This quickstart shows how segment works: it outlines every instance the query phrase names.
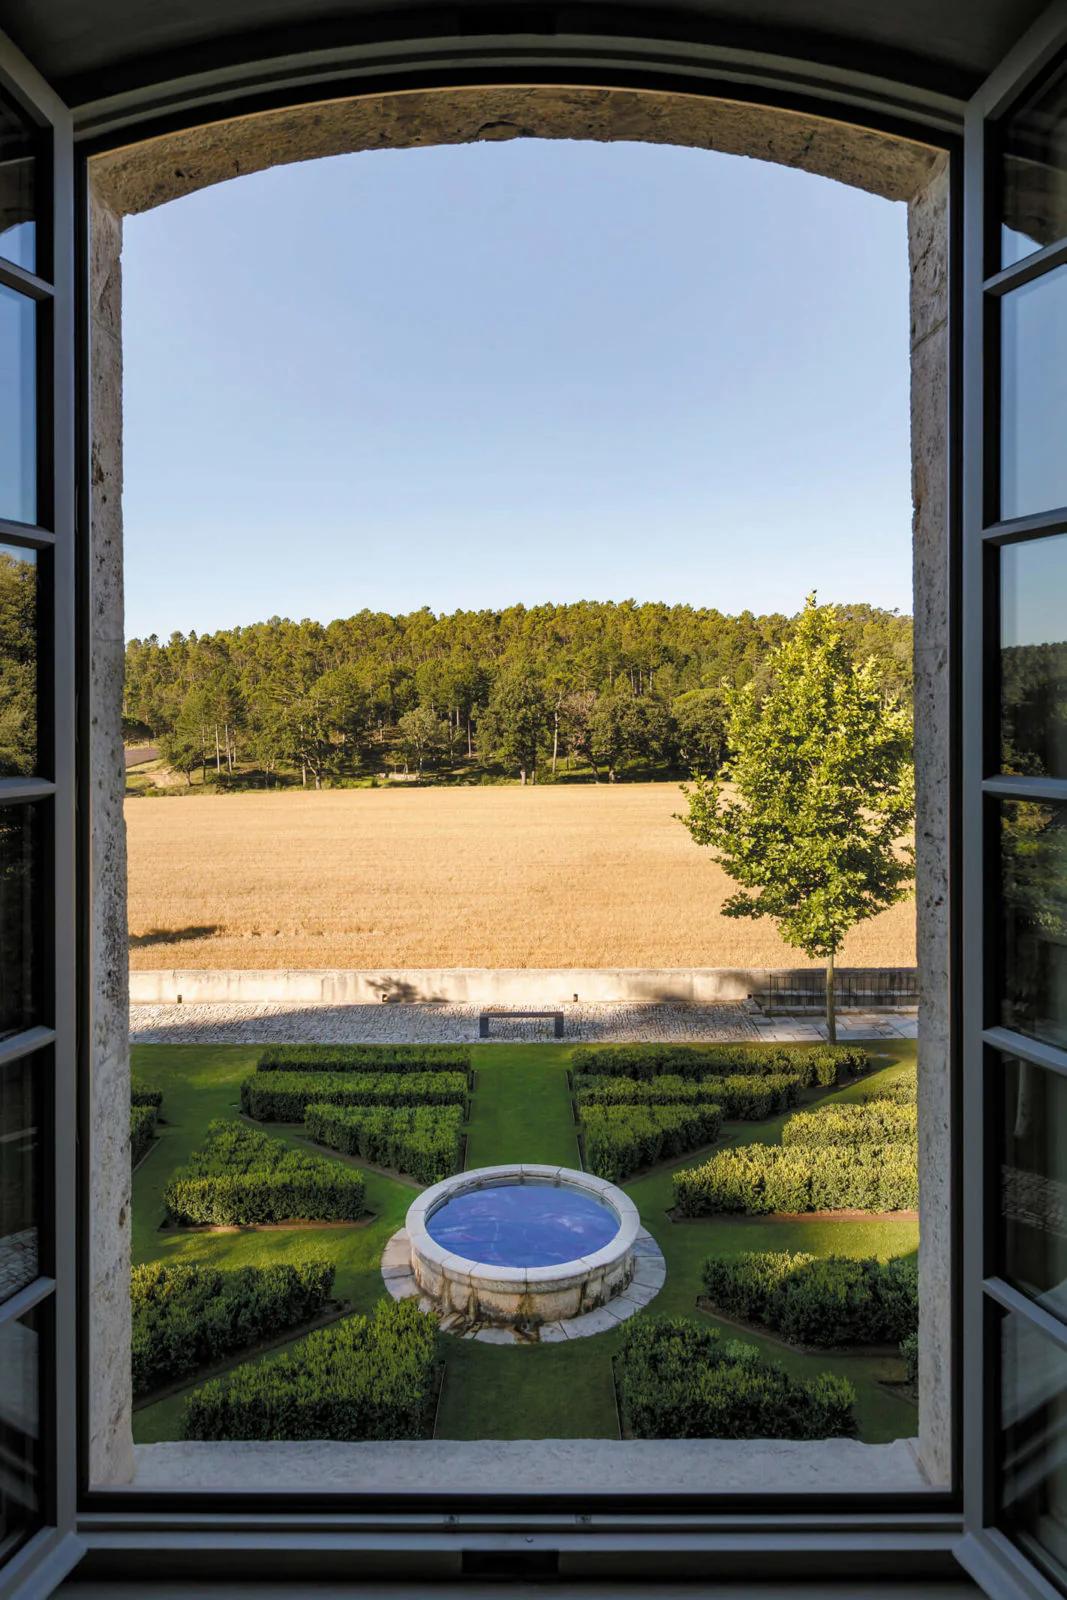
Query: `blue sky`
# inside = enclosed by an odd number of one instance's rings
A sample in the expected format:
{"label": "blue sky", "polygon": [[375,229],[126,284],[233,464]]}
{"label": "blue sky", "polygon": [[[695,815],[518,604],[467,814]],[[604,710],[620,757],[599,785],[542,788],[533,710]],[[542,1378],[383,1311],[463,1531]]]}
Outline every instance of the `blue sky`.
{"label": "blue sky", "polygon": [[368,607],[396,611],[629,597],[754,610],[798,610],[805,592],[910,609],[907,260],[905,207],[765,163],[667,147],[522,141],[454,148],[376,152],[299,165],[235,180],[126,221],[124,258],[126,606],[128,635],[220,628],[277,614],[326,620]]}

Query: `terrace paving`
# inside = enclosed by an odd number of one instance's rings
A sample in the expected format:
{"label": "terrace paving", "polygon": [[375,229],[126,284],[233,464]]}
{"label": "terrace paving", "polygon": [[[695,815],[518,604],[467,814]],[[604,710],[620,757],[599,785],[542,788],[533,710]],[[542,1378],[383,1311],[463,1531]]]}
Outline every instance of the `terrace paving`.
{"label": "terrace paving", "polygon": [[[233,1044],[301,1043],[477,1043],[482,1006],[429,1002],[344,1006],[229,1003],[167,1005],[134,1004],[130,1009],[130,1037],[134,1043]],[[705,1006],[634,1003],[574,1004],[563,1006],[565,1042],[694,1042],[715,1041],[812,1042],[826,1037],[826,1024],[813,1018],[765,1017],[746,1001]],[[914,1012],[847,1013],[838,1018],[839,1039],[916,1038],[917,1020]],[[552,1024],[542,1020],[496,1019],[493,1032],[499,1040],[552,1044]]]}

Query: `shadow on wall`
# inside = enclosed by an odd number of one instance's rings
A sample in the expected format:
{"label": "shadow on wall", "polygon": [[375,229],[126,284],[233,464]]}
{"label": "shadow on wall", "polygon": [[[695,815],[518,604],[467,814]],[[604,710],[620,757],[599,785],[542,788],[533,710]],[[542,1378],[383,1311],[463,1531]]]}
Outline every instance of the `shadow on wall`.
{"label": "shadow on wall", "polygon": [[368,985],[378,996],[382,1003],[410,1004],[419,1003],[447,1003],[444,995],[437,993],[427,993],[421,986],[407,979],[385,977],[368,980]]}

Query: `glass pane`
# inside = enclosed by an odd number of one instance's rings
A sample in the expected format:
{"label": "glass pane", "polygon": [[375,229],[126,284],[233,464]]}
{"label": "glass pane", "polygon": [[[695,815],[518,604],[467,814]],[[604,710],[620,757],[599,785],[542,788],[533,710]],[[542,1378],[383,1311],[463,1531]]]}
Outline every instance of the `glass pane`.
{"label": "glass pane", "polygon": [[15,805],[0,809],[0,1039],[40,1022],[34,979],[34,951],[37,923],[36,912],[41,893],[40,868],[40,817],[37,805]]}
{"label": "glass pane", "polygon": [[1002,1059],[1003,1121],[1000,1131],[1002,1206],[1001,1268],[1003,1275],[1067,1321],[1067,1128],[1067,1077],[1015,1058]]}
{"label": "glass pane", "polygon": [[1067,1574],[1067,1354],[1021,1315],[1005,1315],[1001,1325],[1001,1464],[1001,1516],[1006,1530],[1032,1555],[1041,1557],[1055,1575]]}
{"label": "glass pane", "polygon": [[0,1561],[43,1521],[41,1503],[41,1331],[50,1319],[50,1308],[41,1305],[20,1319],[0,1324],[0,1370],[4,1380],[0,1387],[0,1506]]}
{"label": "glass pane", "polygon": [[1007,266],[1067,235],[1067,65],[1063,65],[1004,123],[1002,139],[1002,176],[1003,198],[1001,241],[1001,264]]}
{"label": "glass pane", "polygon": [[38,1234],[41,1174],[39,1140],[40,1098],[44,1057],[27,1057],[0,1067],[0,1302],[7,1300],[39,1275]]}
{"label": "glass pane", "polygon": [[29,271],[36,271],[35,177],[34,136],[16,111],[0,98],[0,256]]}
{"label": "glass pane", "polygon": [[0,517],[24,523],[35,523],[37,512],[36,472],[36,312],[34,301],[0,285]]}
{"label": "glass pane", "polygon": [[1041,802],[1001,801],[1002,959],[1001,1022],[1023,1033],[1057,1045],[1067,1046],[1067,808]]}
{"label": "glass pane", "polygon": [[1062,266],[1006,294],[1001,303],[1001,517],[1010,518],[1053,509],[1067,503],[1067,450],[1063,449],[1067,419],[1067,266]]}
{"label": "glass pane", "polygon": [[0,544],[0,777],[31,775],[37,767],[38,625],[37,559],[35,552]]}
{"label": "glass pane", "polygon": [[1001,769],[1005,772],[1024,775],[1067,777],[1067,534],[1004,547],[1001,552]]}

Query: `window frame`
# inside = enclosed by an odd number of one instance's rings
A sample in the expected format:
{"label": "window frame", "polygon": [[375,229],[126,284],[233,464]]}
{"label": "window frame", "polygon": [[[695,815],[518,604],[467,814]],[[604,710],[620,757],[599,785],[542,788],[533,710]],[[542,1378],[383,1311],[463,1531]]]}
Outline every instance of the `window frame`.
{"label": "window frame", "polygon": [[76,1481],[70,1468],[76,1447],[76,1117],[77,1067],[74,1019],[76,1015],[74,737],[75,553],[73,127],[68,109],[5,37],[0,34],[0,87],[37,132],[35,195],[37,228],[34,272],[0,260],[0,284],[36,303],[37,522],[32,525],[0,518],[0,542],[36,551],[38,572],[38,671],[36,776],[0,778],[0,806],[38,805],[43,817],[38,972],[41,1013],[31,1026],[0,1042],[0,1060],[37,1059],[43,1076],[42,1182],[38,1277],[0,1307],[0,1322],[7,1323],[41,1307],[52,1327],[40,1346],[39,1386],[42,1499],[40,1526],[18,1545],[0,1572],[0,1595],[19,1584],[56,1583],[79,1557],[84,1545],[75,1531]]}
{"label": "window frame", "polygon": [[[749,1542],[752,1552],[765,1552],[770,1538],[794,1541],[798,1550],[812,1550],[826,1538],[812,1529],[824,1521],[879,1559],[887,1549],[928,1553],[935,1565],[945,1560],[960,1532],[960,1451],[955,1447],[952,1487],[919,1494],[851,1494],[841,1497],[827,1518],[818,1514],[810,1494],[690,1496],[666,1504],[663,1494],[613,1494],[603,1490],[575,1496],[439,1493],[406,1495],[401,1508],[390,1494],[199,1493],[91,1487],[84,1426],[80,1454],[80,1524],[92,1538],[110,1539],[128,1530],[171,1530],[197,1520],[219,1539],[241,1541],[256,1531],[284,1527],[286,1538],[337,1536],[341,1517],[355,1549],[363,1549],[387,1516],[402,1539],[427,1522],[481,1528],[489,1520],[509,1535],[537,1527],[531,1537],[541,1542],[544,1519],[598,1523],[601,1540],[659,1521],[657,1571],[677,1547],[681,1527],[688,1541]],[[522,69],[523,50],[509,51],[510,66],[490,73],[458,62],[429,82],[455,89],[480,83],[559,83],[653,90],[684,90],[714,99],[732,99],[841,118],[843,100],[851,123],[941,148],[950,160],[950,222],[952,269],[957,278],[960,225],[961,122],[945,111],[942,96],[929,95],[919,115],[906,115],[903,106],[886,112],[884,96],[869,96],[857,74],[845,92],[767,89],[753,66],[745,83],[704,73],[698,51],[690,51],[682,81],[676,45],[668,69],[650,51],[642,72],[606,66],[580,71]],[[196,85],[183,108],[137,115],[142,96],[116,97],[77,145],[78,209],[84,230],[88,211],[88,161],[131,142],[211,121]],[[264,93],[251,86],[236,108],[228,98],[226,116],[299,105],[322,99],[427,86],[427,73],[414,63],[410,70],[384,77],[371,67],[357,75],[350,68],[310,92],[302,76]],[[953,574],[958,564],[958,470],[954,465],[949,486],[949,527],[945,531]],[[83,407],[88,399],[88,325],[79,333]],[[83,942],[88,946],[88,884],[83,879]],[[953,852],[958,849],[954,789],[949,826]],[[950,366],[957,371],[961,341],[950,335]],[[957,1029],[949,1047],[954,1081],[958,1070]],[[958,719],[952,716],[953,771],[957,771]],[[82,1393],[88,1381],[88,1350],[82,1349]],[[88,527],[88,487],[82,489],[82,523]],[[953,329],[960,313],[959,293],[952,297]],[[953,381],[949,412],[955,414],[958,386]],[[445,1540],[446,1549],[457,1549],[453,1530]],[[958,1397],[953,1409],[953,1429],[958,1430]],[[952,1269],[961,1259],[956,1238]]]}
{"label": "window frame", "polygon": [[[588,1528],[581,1541],[620,1550],[622,1539],[638,1539],[656,1550],[656,1572],[668,1571],[673,1557],[684,1565],[680,1517],[688,1546],[725,1552],[743,1544],[756,1559],[777,1547],[818,1564],[829,1537],[839,1560],[842,1544],[869,1557],[877,1571],[888,1550],[942,1569],[962,1531],[958,1439],[954,1454],[954,1482],[949,1488],[910,1495],[766,1495],[620,1496],[598,1491],[583,1496],[408,1494],[400,1507],[391,1495],[257,1493],[220,1495],[91,1486],[84,1426],[80,1443],[80,1527],[100,1549],[135,1533],[177,1542],[183,1550],[209,1529],[217,1547],[246,1548],[251,1535],[324,1551],[344,1538],[350,1551],[381,1547],[380,1520],[387,1516],[397,1545],[440,1539],[441,1553],[456,1552],[457,1534],[469,1529],[463,1549],[495,1536],[525,1534],[539,1547],[563,1548],[575,1538],[575,1521]],[[890,110],[857,73],[813,91],[810,68],[798,74],[805,87],[767,88],[758,58],[737,78],[707,74],[699,49],[664,51],[642,45],[639,70],[624,69],[606,52],[579,71],[564,65],[532,74],[519,49],[495,52],[513,59],[489,72],[458,60],[444,73],[426,73],[416,49],[395,51],[393,61],[407,54],[411,64],[384,76],[370,64],[360,73],[348,64],[310,90],[301,73],[264,93],[251,69],[239,104],[228,95],[221,117],[396,89],[509,83],[679,90],[715,99],[742,100],[847,120],[861,127],[909,138],[945,151],[950,161],[950,257],[954,278],[959,278],[962,117],[946,109],[942,95],[916,96]],[[123,145],[211,121],[209,95],[192,80],[182,105],[169,96],[162,116],[144,94],[108,100],[76,146],[83,280],[89,159]],[[954,450],[948,488],[950,569],[958,578],[959,452]],[[959,338],[954,331],[950,344],[949,430],[957,437]],[[78,352],[83,416],[88,402],[88,332],[84,305]],[[953,1024],[949,1059],[954,1080],[958,1069],[958,1028]],[[958,718],[952,716],[953,772],[958,771]],[[82,892],[82,944],[88,949],[87,900]],[[958,1434],[960,1374],[957,1362],[953,1419]],[[82,489],[81,521],[88,527],[88,475]],[[959,322],[959,293],[951,297],[954,330]],[[88,1351],[82,1347],[84,1396]],[[83,592],[81,626],[88,626]],[[949,805],[955,818],[956,784]],[[959,917],[951,916],[954,942]]]}
{"label": "window frame", "polygon": [[999,802],[1006,799],[1067,802],[1067,780],[1007,775],[1000,770],[999,557],[1001,547],[1067,532],[1067,506],[1012,518],[1000,516],[1000,304],[1012,290],[1036,281],[1067,260],[1067,237],[1000,267],[1001,176],[996,126],[1013,112],[1067,50],[1067,6],[1060,0],[1049,8],[969,102],[965,127],[964,352],[963,439],[966,463],[963,486],[962,828],[965,848],[962,886],[963,1136],[969,1167],[963,1210],[963,1314],[968,1328],[963,1387],[965,1548],[970,1569],[980,1581],[1045,1600],[1061,1592],[998,1525],[1000,1377],[997,1334],[1003,1314],[1016,1314],[1067,1349],[1067,1327],[998,1274],[1000,1184],[995,1132],[1001,1119],[999,1058],[1007,1055],[1067,1075],[1067,1051],[1004,1026],[1001,1020]]}

